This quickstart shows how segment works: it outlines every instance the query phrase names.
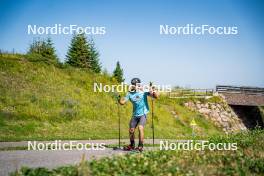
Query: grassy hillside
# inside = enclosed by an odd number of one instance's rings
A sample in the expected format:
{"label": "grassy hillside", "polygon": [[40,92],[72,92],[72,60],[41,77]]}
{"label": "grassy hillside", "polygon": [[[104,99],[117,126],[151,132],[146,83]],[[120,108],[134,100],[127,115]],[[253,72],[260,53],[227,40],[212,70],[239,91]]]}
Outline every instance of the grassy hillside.
{"label": "grassy hillside", "polygon": [[[0,141],[35,140],[74,139],[96,139],[117,138],[117,118],[117,106],[113,97],[108,93],[93,93],[93,83],[114,84],[111,80],[109,76],[95,74],[82,69],[62,66],[56,66],[37,59],[39,58],[28,58],[22,55],[2,55],[0,58]],[[221,133],[211,122],[206,121],[204,117],[181,106],[181,103],[176,102],[165,97],[161,97],[161,99],[155,102],[155,121],[156,137],[161,138],[177,138],[191,135],[191,129],[189,125],[192,118],[196,119],[198,126],[198,134],[203,136]],[[127,138],[127,131],[129,119],[131,115],[131,104],[121,107],[121,130],[122,138]],[[151,138],[150,117],[146,130],[146,138]]]}

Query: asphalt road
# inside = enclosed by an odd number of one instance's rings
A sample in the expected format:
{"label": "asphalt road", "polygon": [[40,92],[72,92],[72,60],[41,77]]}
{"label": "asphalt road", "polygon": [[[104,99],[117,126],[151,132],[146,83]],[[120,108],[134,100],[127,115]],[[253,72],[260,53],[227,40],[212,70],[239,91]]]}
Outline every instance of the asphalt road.
{"label": "asphalt road", "polygon": [[[103,150],[75,150],[77,149],[69,150],[26,150],[28,149],[23,150],[19,149],[15,150],[12,150],[13,147],[23,147],[27,146],[27,141],[20,142],[0,142],[0,147],[3,151],[0,151],[0,176],[4,176],[9,175],[10,172],[14,172],[15,170],[19,170],[22,166],[33,167],[46,167],[52,169],[61,166],[78,164],[81,160],[83,154],[85,154],[85,157],[87,160],[98,159],[102,157],[108,157],[116,155],[121,155],[127,153],[126,151],[116,150],[111,149],[113,148],[106,148]],[[115,139],[111,140],[91,140],[87,141],[83,140],[78,142],[84,143],[87,142],[98,143],[113,144],[117,144],[118,141]],[[146,140],[146,143],[151,143],[151,140]],[[151,148],[145,147],[145,150],[151,150]],[[10,147],[7,151],[2,149]],[[158,138],[154,143],[159,143]],[[121,140],[124,142],[129,142],[126,140]],[[46,143],[51,141],[41,141]],[[66,140],[62,142],[67,142]]]}
{"label": "asphalt road", "polygon": [[24,150],[4,151],[0,151],[0,175],[5,176],[19,168],[23,166],[32,167],[41,167],[54,168],[60,166],[67,165],[71,165],[79,163],[84,153],[87,160],[96,159],[109,156],[117,155],[127,153],[124,151],[115,151],[110,148],[105,148],[105,150],[72,150],[68,151],[62,150],[58,150],[54,151],[50,150],[39,151],[31,150]]}
{"label": "asphalt road", "polygon": [[[84,153],[86,160],[98,159],[102,157],[110,157],[116,155],[122,155],[127,153],[126,151],[118,150],[114,150],[111,148],[105,148],[102,150],[77,150],[75,147],[71,150],[27,150],[28,141],[23,141],[19,142],[0,142],[0,176],[4,176],[9,175],[10,172],[15,172],[13,171],[18,170],[23,166],[36,168],[34,167],[45,167],[50,169],[55,168],[61,166],[78,164],[80,161]],[[72,140],[81,143],[103,143],[107,145],[115,144],[119,143],[117,139],[112,139],[108,140]],[[168,139],[155,139],[155,144],[159,144],[161,140],[166,141]],[[145,144],[152,144],[152,139],[145,139]],[[168,141],[181,142],[185,142],[189,140],[168,140]],[[45,144],[55,141],[36,141]],[[153,150],[153,147],[144,147],[144,150]],[[126,144],[130,141],[126,140],[122,140],[122,145]],[[69,143],[69,141],[61,141],[61,143]],[[155,147],[156,150],[160,147]]]}

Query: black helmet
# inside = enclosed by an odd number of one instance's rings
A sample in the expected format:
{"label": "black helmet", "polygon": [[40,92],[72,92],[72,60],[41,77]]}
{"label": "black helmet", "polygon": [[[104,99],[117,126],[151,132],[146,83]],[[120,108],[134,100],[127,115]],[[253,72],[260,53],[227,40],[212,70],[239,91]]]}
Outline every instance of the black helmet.
{"label": "black helmet", "polygon": [[133,78],[131,81],[132,86],[133,85],[136,85],[142,82],[141,81],[139,78]]}

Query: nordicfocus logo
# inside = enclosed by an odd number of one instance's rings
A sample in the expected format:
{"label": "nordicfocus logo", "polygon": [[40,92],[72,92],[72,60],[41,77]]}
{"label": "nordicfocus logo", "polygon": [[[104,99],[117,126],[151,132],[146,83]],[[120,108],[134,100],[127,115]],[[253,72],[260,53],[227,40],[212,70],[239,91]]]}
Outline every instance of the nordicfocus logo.
{"label": "nordicfocus logo", "polygon": [[188,140],[186,141],[174,142],[164,141],[160,141],[160,150],[209,150],[213,151],[217,150],[221,151],[222,150],[237,150],[237,143],[211,143],[208,141],[198,141]]}
{"label": "nordicfocus logo", "polygon": [[29,25],[27,27],[27,31],[28,35],[59,35],[63,34],[64,35],[69,35],[83,33],[89,35],[102,35],[106,34],[106,27],[102,26],[80,26],[73,24],[74,25],[64,26],[60,24],[55,24],[52,26],[47,26]]}
{"label": "nordicfocus logo", "polygon": [[150,87],[149,85],[144,85],[138,84],[137,86],[129,85],[124,83],[111,85],[106,85],[108,84],[103,85],[102,83],[95,83],[94,82],[93,87],[94,92],[119,92],[119,93],[123,92],[127,92],[134,88],[135,87],[140,90],[146,91],[150,90],[151,87],[160,92],[171,92],[172,90],[172,86],[170,85],[154,85]]}
{"label": "nordicfocus logo", "polygon": [[48,142],[32,141],[28,141],[28,147],[27,145],[28,150],[105,150],[105,143],[93,143],[91,142],[83,143],[76,141],[66,141],[56,140],[53,142]]}
{"label": "nordicfocus logo", "polygon": [[219,26],[205,25],[201,25],[197,26],[193,24],[187,24],[184,26],[176,26],[164,25],[160,25],[160,34],[163,35],[204,35],[208,34],[211,35],[237,35],[239,31],[237,26]]}

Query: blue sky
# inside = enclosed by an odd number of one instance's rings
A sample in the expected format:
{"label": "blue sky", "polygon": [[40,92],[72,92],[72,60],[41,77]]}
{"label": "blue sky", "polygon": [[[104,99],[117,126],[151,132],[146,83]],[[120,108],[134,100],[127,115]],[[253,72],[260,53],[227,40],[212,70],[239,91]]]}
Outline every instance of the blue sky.
{"label": "blue sky", "polygon": [[[12,0],[6,1],[0,0],[0,49],[11,51],[14,47],[16,52],[26,52],[29,44],[34,37],[47,37],[45,36],[27,35],[27,25],[53,26],[55,24],[69,25],[74,24],[81,26],[106,26],[106,35],[92,36],[100,53],[100,57],[103,67],[112,72],[118,59],[124,70],[126,81],[128,81],[133,77],[139,77],[145,82],[153,81],[158,84],[168,84],[196,88],[214,88],[216,84],[255,86],[264,87],[264,56],[264,39],[263,28],[264,4],[261,0],[257,1],[251,0],[168,0],[136,0],[132,1],[110,0],[95,1],[91,0],[76,1],[50,0],[45,1],[35,0]],[[163,24],[174,26],[183,26],[187,24],[201,25],[206,24],[214,26],[238,26],[239,35],[208,35],[168,36],[160,35],[158,27]],[[51,35],[60,59],[64,60],[72,35]]]}

